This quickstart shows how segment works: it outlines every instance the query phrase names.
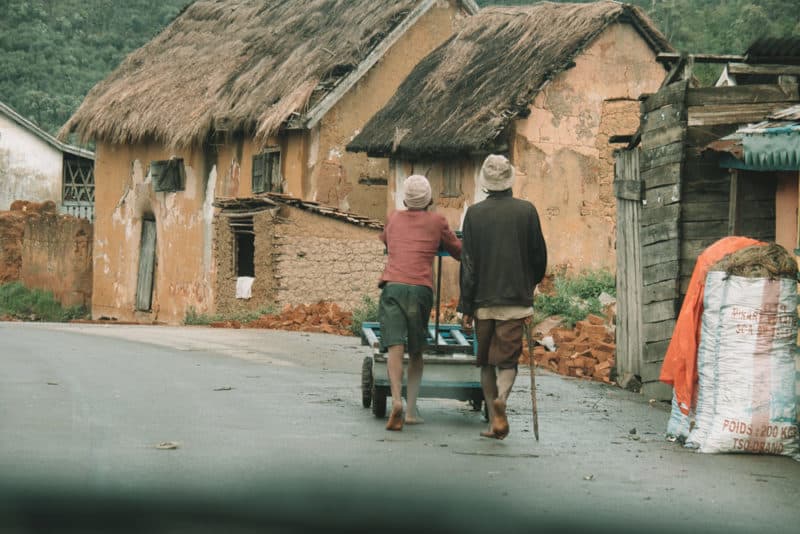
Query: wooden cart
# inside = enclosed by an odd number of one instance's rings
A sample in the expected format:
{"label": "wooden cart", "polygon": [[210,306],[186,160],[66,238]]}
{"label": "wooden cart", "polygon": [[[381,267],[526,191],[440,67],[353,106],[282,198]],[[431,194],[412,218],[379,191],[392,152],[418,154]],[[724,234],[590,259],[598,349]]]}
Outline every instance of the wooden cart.
{"label": "wooden cart", "polygon": [[[448,324],[439,324],[440,312],[441,258],[449,254],[443,251],[438,254],[437,281],[435,311],[435,324],[429,327],[427,345],[423,352],[424,370],[419,394],[419,398],[450,398],[469,402],[476,412],[485,406],[483,393],[480,383],[480,369],[476,366],[475,347],[472,333],[464,332],[460,325]],[[365,408],[372,407],[373,414],[378,418],[386,415],[387,399],[391,394],[387,371],[387,355],[381,351],[380,340],[380,324],[376,322],[363,322],[362,327],[362,343],[371,347],[374,353],[364,358],[362,365],[362,403]],[[403,395],[406,396],[406,381],[404,377]],[[404,355],[404,361],[408,362],[408,356]]]}

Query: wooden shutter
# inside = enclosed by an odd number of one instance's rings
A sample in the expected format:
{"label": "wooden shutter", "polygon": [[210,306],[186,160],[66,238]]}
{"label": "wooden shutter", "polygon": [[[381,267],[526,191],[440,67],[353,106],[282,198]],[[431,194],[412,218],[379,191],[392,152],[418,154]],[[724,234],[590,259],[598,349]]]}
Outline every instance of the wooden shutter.
{"label": "wooden shutter", "polygon": [[149,311],[152,305],[152,296],[154,281],[155,255],[156,251],[156,224],[154,220],[144,219],[142,222],[142,232],[137,285],[136,302],[136,310]]}
{"label": "wooden shutter", "polygon": [[270,192],[282,192],[282,179],[280,170],[281,168],[280,163],[280,151],[268,153],[269,158]]}
{"label": "wooden shutter", "polygon": [[252,189],[253,193],[262,193],[267,191],[267,183],[266,154],[260,154],[253,157],[252,180]]}

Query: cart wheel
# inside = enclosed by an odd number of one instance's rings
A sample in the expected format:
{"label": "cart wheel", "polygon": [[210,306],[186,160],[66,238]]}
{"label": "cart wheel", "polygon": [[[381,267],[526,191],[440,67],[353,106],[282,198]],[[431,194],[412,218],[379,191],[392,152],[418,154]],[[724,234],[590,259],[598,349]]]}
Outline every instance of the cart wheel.
{"label": "cart wheel", "polygon": [[387,394],[385,391],[381,391],[377,390],[373,383],[372,392],[372,411],[375,417],[379,418],[383,418],[386,416],[387,398]]}
{"label": "cart wheel", "polygon": [[483,400],[482,398],[474,398],[469,401],[471,407],[473,411],[480,411],[482,406]]}
{"label": "cart wheel", "polygon": [[372,357],[366,356],[363,361],[362,366],[361,386],[362,390],[362,404],[364,408],[370,408],[372,401],[373,378],[372,374],[373,362]]}

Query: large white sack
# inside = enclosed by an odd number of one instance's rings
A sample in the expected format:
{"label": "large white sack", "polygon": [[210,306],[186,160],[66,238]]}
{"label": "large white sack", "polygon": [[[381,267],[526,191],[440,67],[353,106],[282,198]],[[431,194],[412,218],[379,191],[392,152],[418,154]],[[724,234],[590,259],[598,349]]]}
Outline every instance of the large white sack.
{"label": "large white sack", "polygon": [[798,456],[798,430],[796,416],[795,369],[797,286],[793,279],[749,278],[729,275],[721,271],[710,271],[706,278],[700,347],[698,351],[698,395],[695,424],[685,445],[703,452],[744,452]]}

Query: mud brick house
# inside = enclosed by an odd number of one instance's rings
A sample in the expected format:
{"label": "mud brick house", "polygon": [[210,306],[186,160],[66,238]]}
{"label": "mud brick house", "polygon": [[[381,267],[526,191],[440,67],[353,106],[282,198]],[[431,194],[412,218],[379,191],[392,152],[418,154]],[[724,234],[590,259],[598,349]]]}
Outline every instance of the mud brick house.
{"label": "mud brick house", "polygon": [[[662,363],[698,255],[708,246],[724,236],[739,235],[780,243],[790,251],[797,248],[798,169],[794,126],[797,113],[800,49],[793,40],[765,39],[753,44],[743,56],[664,54],[659,58],[672,68],[661,89],[642,100],[640,128],[628,148],[617,153],[615,191],[618,203],[617,270],[617,372],[641,376],[646,394],[664,399],[671,398],[671,389],[657,381]],[[724,71],[718,86],[699,88],[692,66],[700,62],[723,63]]]}
{"label": "mud brick house", "polygon": [[[658,53],[672,50],[668,42],[639,8],[615,2],[576,4],[542,2],[533,6],[486,8],[469,20],[459,33],[420,62],[387,105],[363,129],[347,149],[390,159],[389,207],[402,207],[402,181],[413,172],[428,175],[433,185],[436,207],[458,229],[467,207],[486,197],[475,180],[484,157],[490,153],[505,153],[516,167],[515,195],[530,200],[537,206],[547,240],[550,265],[576,271],[593,268],[614,268],[615,203],[612,189],[613,155],[607,139],[613,134],[636,131],[638,123],[638,96],[657,90],[667,71],[655,60]],[[453,297],[457,280],[456,268],[443,275]]]}
{"label": "mud brick house", "polygon": [[91,220],[93,215],[94,195],[94,153],[60,141],[40,128],[8,106],[0,102],[0,211],[9,209],[12,203],[17,200],[36,202],[52,201],[64,212]]}
{"label": "mud brick house", "polygon": [[190,306],[202,314],[216,310],[215,201],[216,197],[247,197],[266,192],[279,192],[378,219],[385,218],[387,162],[345,152],[345,144],[389,98],[418,61],[446,39],[478,8],[472,0],[287,0],[272,2],[251,0],[195,1],[152,41],[128,56],[111,75],[94,87],[60,134],[75,132],[96,142],[96,217],[93,315],[132,320],[181,322]]}
{"label": "mud brick house", "polygon": [[278,194],[267,194],[257,198],[219,199],[214,203],[219,210],[215,218],[214,255],[216,262],[216,308],[219,313],[237,312],[244,309],[257,310],[273,304],[280,308],[286,305],[309,304],[324,300],[351,310],[361,304],[365,295],[377,301],[379,290],[377,284],[384,267],[384,244],[378,239],[383,226],[381,222],[341,211],[312,202]]}

